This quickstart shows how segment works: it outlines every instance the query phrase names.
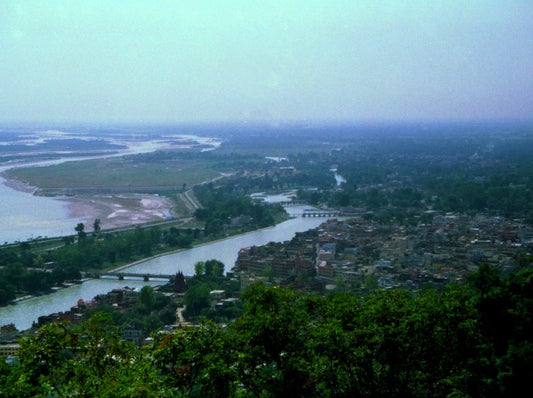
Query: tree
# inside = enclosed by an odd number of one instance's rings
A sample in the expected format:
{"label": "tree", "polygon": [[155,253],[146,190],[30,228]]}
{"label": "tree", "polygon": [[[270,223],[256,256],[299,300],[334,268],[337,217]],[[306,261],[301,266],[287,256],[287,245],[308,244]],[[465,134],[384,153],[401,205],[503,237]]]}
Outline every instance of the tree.
{"label": "tree", "polygon": [[85,238],[86,236],[86,232],[85,234],[84,229],[85,227],[83,223],[78,223],[76,227],[75,226],[75,231],[77,232],[79,240],[81,240]]}
{"label": "tree", "polygon": [[263,268],[262,275],[263,276],[267,278],[269,282],[272,282],[273,280],[273,269],[271,265],[267,265]]}
{"label": "tree", "polygon": [[179,293],[185,293],[188,288],[187,283],[185,280],[184,274],[180,271],[175,275],[173,283],[173,291]]}
{"label": "tree", "polygon": [[[0,285],[0,305],[3,305],[16,298],[15,291],[15,290],[12,285],[6,283],[2,283],[3,286]],[[4,280],[0,279],[0,283]]]}
{"label": "tree", "polygon": [[336,290],[340,291],[342,292],[346,290],[346,286],[345,279],[343,276],[339,275],[334,278],[334,281],[336,286]]}
{"label": "tree", "polygon": [[62,242],[63,241],[65,245],[69,245],[73,243],[74,243],[74,237],[72,236],[66,236],[62,238]]}
{"label": "tree", "polygon": [[210,308],[210,296],[209,289],[207,285],[203,283],[198,283],[189,288],[185,294],[184,300],[186,307],[184,314],[186,317],[193,316],[197,316],[205,309]]}
{"label": "tree", "polygon": [[160,377],[164,381],[167,391],[174,392],[168,396],[215,397],[244,396],[236,394],[235,390],[239,388],[236,382],[235,372],[233,364],[237,361],[236,352],[231,350],[227,342],[227,337],[224,331],[218,326],[211,322],[203,322],[196,328],[186,328],[178,330],[172,334],[158,335],[151,354],[152,362]]}
{"label": "tree", "polygon": [[93,227],[94,232],[99,232],[101,229],[101,220],[98,218],[94,220]]}
{"label": "tree", "polygon": [[476,308],[483,332],[491,352],[486,358],[484,372],[489,375],[487,384],[493,388],[497,388],[497,393],[513,396],[530,383],[530,373],[527,369],[533,364],[533,303],[533,268],[520,268],[516,271],[503,277],[498,270],[487,265],[483,265],[469,278],[470,286],[473,291],[473,304]]}
{"label": "tree", "polygon": [[155,303],[154,287],[147,285],[143,286],[139,293],[139,300],[142,305],[149,311],[151,311]]}
{"label": "tree", "polygon": [[297,366],[304,351],[306,331],[310,315],[304,309],[303,300],[299,300],[294,291],[275,287],[267,287],[260,283],[256,283],[244,291],[240,298],[245,302],[246,312],[233,323],[230,327],[233,333],[231,343],[233,348],[239,352],[240,360],[237,365],[238,379],[248,390],[259,396],[302,396],[301,392],[306,380],[305,375]]}
{"label": "tree", "polygon": [[364,287],[370,291],[373,291],[377,289],[379,285],[378,283],[378,279],[375,275],[371,274],[367,274],[369,275],[365,275],[364,282]]}
{"label": "tree", "polygon": [[224,270],[224,264],[217,260],[213,259],[205,262],[205,274],[208,278],[213,279],[217,279],[223,276]]}
{"label": "tree", "polygon": [[165,395],[159,378],[139,351],[130,343],[123,340],[120,331],[114,324],[109,314],[98,313],[88,321],[77,327],[71,327],[66,323],[53,323],[43,326],[35,336],[27,336],[22,339],[19,355],[19,362],[6,376],[0,368],[0,392],[3,397],[64,396],[133,397],[156,397]]}
{"label": "tree", "polygon": [[206,271],[205,264],[206,263],[202,261],[195,263],[195,276],[196,276],[200,277],[204,275]]}

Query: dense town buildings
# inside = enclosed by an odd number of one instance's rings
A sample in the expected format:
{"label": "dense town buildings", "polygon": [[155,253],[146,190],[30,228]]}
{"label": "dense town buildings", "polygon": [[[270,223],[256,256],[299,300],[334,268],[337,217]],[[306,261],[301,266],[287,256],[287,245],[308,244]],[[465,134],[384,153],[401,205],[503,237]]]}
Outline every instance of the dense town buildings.
{"label": "dense town buildings", "polygon": [[521,256],[533,249],[533,232],[517,220],[510,220],[499,217],[469,216],[451,213],[442,214],[434,213],[430,223],[421,223],[417,226],[385,225],[359,218],[341,221],[334,219],[326,221],[319,228],[298,234],[290,241],[282,243],[270,243],[266,246],[245,248],[240,251],[234,270],[242,274],[241,278],[268,277],[279,281],[313,279],[312,288],[322,290],[334,287],[346,289],[396,288],[417,289],[428,283],[438,286],[453,282],[461,282],[468,272],[474,271],[482,263],[493,265],[505,271],[519,265]]}

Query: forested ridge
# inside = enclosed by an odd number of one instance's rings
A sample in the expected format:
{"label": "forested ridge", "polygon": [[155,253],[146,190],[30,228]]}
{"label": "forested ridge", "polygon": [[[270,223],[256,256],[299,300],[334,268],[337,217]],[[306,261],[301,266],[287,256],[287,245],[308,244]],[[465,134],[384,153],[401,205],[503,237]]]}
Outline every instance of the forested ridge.
{"label": "forested ridge", "polygon": [[187,327],[171,333],[154,334],[155,342],[140,349],[122,340],[119,327],[114,326],[109,315],[97,314],[81,326],[70,327],[67,323],[48,324],[35,335],[22,338],[19,360],[12,366],[0,361],[0,395],[5,397],[66,396],[131,397],[274,397],[278,396],[335,397],[445,397],[518,396],[527,389],[533,360],[533,268],[520,268],[506,275],[483,264],[464,286],[450,285],[439,293],[429,289],[415,294],[405,291],[377,291],[365,297],[342,293],[325,296],[300,295],[291,290],[259,284],[253,285],[241,295],[245,308],[244,314],[224,327],[205,321],[197,327]]}

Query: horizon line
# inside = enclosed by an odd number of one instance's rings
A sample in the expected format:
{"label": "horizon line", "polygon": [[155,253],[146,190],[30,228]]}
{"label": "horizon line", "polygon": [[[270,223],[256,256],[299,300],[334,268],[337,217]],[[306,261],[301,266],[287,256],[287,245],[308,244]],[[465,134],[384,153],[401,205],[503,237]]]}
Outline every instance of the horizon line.
{"label": "horizon line", "polygon": [[474,118],[470,119],[452,118],[389,119],[373,119],[349,120],[345,119],[301,120],[250,120],[190,121],[141,121],[125,120],[121,121],[113,120],[89,120],[85,121],[79,120],[0,120],[0,127],[36,127],[36,125],[53,126],[70,126],[125,127],[139,126],[148,127],[221,127],[227,126],[238,127],[268,127],[272,128],[295,127],[310,127],[308,128],[331,126],[343,127],[356,126],[382,126],[405,125],[466,124],[470,125],[477,124],[533,124],[533,118]]}

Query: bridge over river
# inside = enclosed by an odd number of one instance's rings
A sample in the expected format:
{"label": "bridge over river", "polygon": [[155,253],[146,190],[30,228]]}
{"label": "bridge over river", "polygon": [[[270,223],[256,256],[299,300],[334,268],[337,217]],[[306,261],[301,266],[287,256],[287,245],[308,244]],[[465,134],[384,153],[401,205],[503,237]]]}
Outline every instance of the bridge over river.
{"label": "bridge over river", "polygon": [[341,212],[337,210],[304,210],[303,214],[302,212],[302,217],[336,217],[341,215]]}
{"label": "bridge over river", "polygon": [[171,281],[175,278],[175,274],[161,274],[143,273],[139,273],[119,271],[111,271],[109,272],[99,273],[100,277],[115,277],[121,280],[125,278],[142,278],[146,281],[153,279],[165,279]]}

